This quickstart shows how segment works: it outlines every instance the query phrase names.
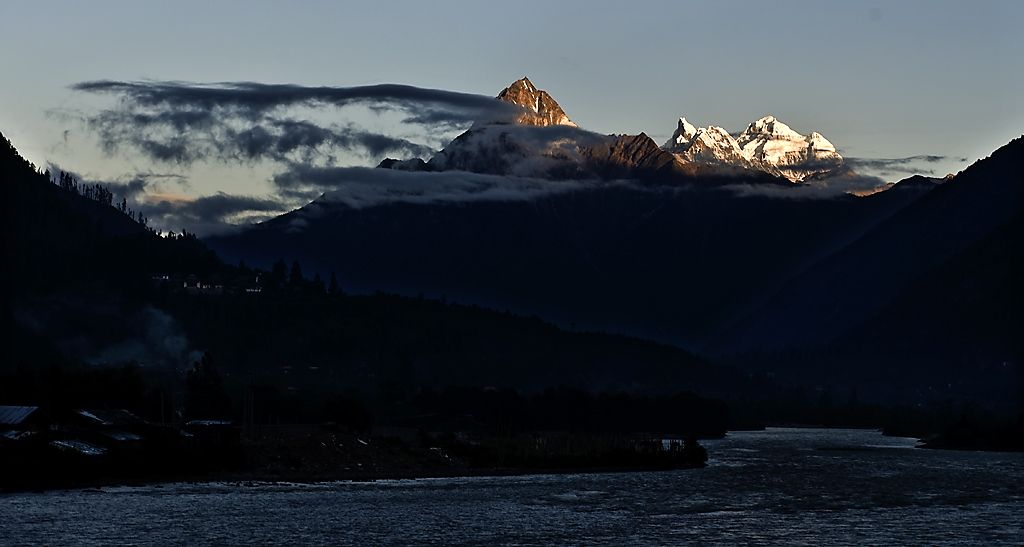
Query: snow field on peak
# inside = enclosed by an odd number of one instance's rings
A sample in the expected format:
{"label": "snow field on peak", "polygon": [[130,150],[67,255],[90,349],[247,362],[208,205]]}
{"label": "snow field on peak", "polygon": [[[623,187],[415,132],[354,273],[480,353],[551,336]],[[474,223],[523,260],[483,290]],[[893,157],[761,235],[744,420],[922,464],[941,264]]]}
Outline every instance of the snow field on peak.
{"label": "snow field on peak", "polygon": [[767,116],[749,124],[737,139],[722,128],[713,126],[697,128],[681,117],[672,136],[661,149],[671,152],[684,161],[699,163],[722,164],[757,169],[798,182],[810,176],[827,171],[842,164],[842,159],[831,142],[815,131],[809,136],[801,135],[772,116]]}

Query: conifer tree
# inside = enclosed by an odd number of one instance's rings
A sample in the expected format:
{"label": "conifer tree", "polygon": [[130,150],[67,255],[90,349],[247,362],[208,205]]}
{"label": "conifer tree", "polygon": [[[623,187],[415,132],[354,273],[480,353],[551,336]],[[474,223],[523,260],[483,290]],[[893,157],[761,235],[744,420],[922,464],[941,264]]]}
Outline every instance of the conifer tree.
{"label": "conifer tree", "polygon": [[301,267],[297,260],[294,260],[291,268],[289,278],[289,285],[295,287],[300,287],[304,279],[302,274]]}
{"label": "conifer tree", "polygon": [[337,279],[334,271],[332,271],[331,274],[328,289],[328,294],[334,295],[339,292],[339,287]]}
{"label": "conifer tree", "polygon": [[283,259],[280,259],[273,264],[270,276],[270,284],[274,289],[284,284],[287,280],[288,273],[286,264]]}

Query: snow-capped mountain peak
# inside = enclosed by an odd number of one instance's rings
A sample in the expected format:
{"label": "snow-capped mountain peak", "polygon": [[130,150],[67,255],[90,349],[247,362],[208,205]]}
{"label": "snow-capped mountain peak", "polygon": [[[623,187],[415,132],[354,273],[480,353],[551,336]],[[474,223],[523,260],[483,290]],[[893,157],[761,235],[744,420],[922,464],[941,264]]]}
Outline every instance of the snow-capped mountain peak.
{"label": "snow-capped mountain peak", "polygon": [[741,167],[749,167],[742,150],[735,139],[724,128],[712,126],[698,128],[689,123],[685,118],[680,118],[675,132],[670,140],[661,148],[672,153],[681,161],[685,163],[697,163],[717,165],[729,165]]}
{"label": "snow-capped mountain peak", "polygon": [[757,169],[798,182],[842,167],[843,162],[832,143],[815,131],[809,136],[802,135],[772,116],[766,116],[753,122],[735,139],[726,131],[719,127],[696,128],[681,117],[672,138],[662,147],[684,162],[731,166]]}
{"label": "snow-capped mountain peak", "polygon": [[812,132],[808,138],[811,148],[816,151],[827,151],[836,152],[834,145],[823,136],[816,132]]}
{"label": "snow-capped mountain peak", "polygon": [[783,140],[802,140],[806,138],[793,130],[787,125],[778,120],[773,116],[766,116],[749,124],[737,140],[741,145],[760,136],[769,136],[774,139]]}
{"label": "snow-capped mountain peak", "polygon": [[667,149],[676,146],[687,144],[691,141],[697,131],[697,128],[688,122],[685,117],[679,117],[678,126],[671,139],[667,142],[663,148]]}
{"label": "snow-capped mountain peak", "polygon": [[691,140],[683,153],[688,161],[703,163],[718,163],[733,164],[737,166],[746,167],[743,152],[733,137],[724,128],[713,126],[697,129]]}

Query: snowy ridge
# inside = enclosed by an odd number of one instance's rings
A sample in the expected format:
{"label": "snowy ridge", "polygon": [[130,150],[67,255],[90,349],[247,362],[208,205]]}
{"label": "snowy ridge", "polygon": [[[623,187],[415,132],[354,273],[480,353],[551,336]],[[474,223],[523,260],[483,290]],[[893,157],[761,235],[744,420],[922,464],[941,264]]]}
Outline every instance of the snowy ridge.
{"label": "snowy ridge", "polygon": [[675,131],[662,149],[672,153],[682,162],[723,165],[761,170],[797,182],[843,167],[843,161],[833,145],[819,133],[812,132],[808,137],[800,134],[772,116],[766,116],[749,124],[738,138],[734,138],[723,128],[711,126],[697,129],[684,118],[680,118]]}

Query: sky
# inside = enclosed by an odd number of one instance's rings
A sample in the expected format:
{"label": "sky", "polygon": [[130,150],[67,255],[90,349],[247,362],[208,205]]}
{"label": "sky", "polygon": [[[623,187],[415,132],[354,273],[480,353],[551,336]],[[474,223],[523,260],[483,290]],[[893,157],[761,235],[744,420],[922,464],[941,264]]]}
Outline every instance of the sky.
{"label": "sky", "polygon": [[735,133],[762,116],[773,115],[804,135],[816,130],[830,140],[856,171],[892,182],[916,173],[939,176],[958,171],[1024,132],[1024,1],[963,3],[938,0],[891,2],[750,1],[724,2],[399,2],[61,2],[9,0],[0,5],[0,131],[35,165],[74,172],[83,181],[103,182],[136,205],[157,228],[212,233],[227,225],[263,219],[303,205],[327,189],[312,180],[300,187],[283,183],[312,168],[350,175],[387,157],[429,157],[491,106],[489,99],[523,75],[552,95],[581,128],[604,134],[648,134],[660,144],[668,139],[681,115],[697,126],[716,125]]}

